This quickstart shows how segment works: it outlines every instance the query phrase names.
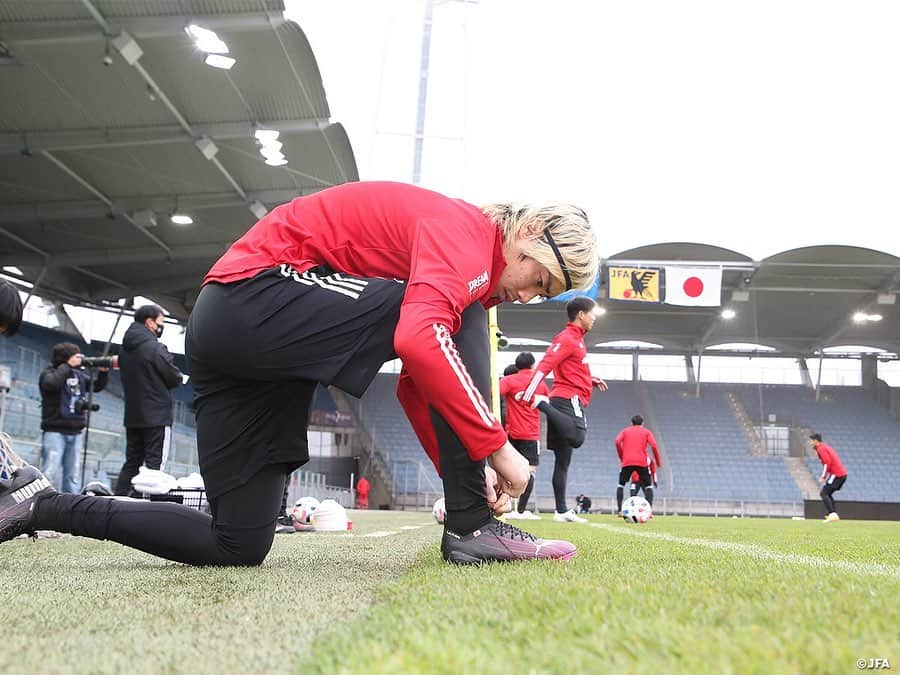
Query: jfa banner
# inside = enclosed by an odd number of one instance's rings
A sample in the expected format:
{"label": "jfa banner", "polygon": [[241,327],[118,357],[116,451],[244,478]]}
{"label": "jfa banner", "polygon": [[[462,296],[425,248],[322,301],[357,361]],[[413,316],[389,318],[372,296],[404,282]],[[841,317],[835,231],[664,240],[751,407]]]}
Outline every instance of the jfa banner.
{"label": "jfa banner", "polygon": [[660,270],[655,268],[608,267],[608,276],[609,299],[617,300],[660,303],[659,282]]}

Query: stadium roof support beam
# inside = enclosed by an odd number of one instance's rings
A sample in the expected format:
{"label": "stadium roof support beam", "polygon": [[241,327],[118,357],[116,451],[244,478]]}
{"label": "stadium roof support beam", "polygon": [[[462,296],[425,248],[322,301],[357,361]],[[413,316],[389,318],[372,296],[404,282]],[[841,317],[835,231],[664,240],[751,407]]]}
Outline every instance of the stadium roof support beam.
{"label": "stadium roof support beam", "polygon": [[[75,151],[179,143],[195,142],[197,137],[178,125],[114,128],[92,128],[54,131],[39,130],[5,131],[0,132],[0,155],[11,155],[42,151]],[[215,140],[253,139],[257,125],[251,122],[213,122],[194,126],[193,131],[200,137],[206,136]],[[260,126],[287,134],[317,132],[328,129],[332,124],[328,118],[311,118],[299,120],[267,121]]]}
{"label": "stadium roof support beam", "polygon": [[[59,44],[82,42],[104,42],[107,36],[96,26],[96,15],[93,21],[82,19],[73,19],[32,22],[10,22],[4,26],[4,42],[11,45],[26,45]],[[155,38],[182,34],[186,26],[185,16],[125,17],[113,19],[116,29],[125,31],[137,38]],[[238,32],[268,29],[272,23],[279,25],[287,20],[277,15],[268,17],[258,12],[221,15],[202,15],[194,18],[209,30],[228,32]]]}
{"label": "stadium roof support beam", "polygon": [[[155,94],[170,112],[186,133],[199,140],[203,137],[195,131],[187,120],[140,62],[140,57],[143,53],[133,36],[121,30],[111,42],[122,56],[124,60],[136,70]],[[248,207],[252,207],[252,203],[243,188],[238,182],[216,157],[215,153],[209,154],[198,146],[198,150],[220,173],[245,202]],[[104,31],[104,35],[109,36],[113,35],[111,26],[93,4],[90,0],[80,0]]]}
{"label": "stadium roof support beam", "polygon": [[[14,224],[19,225],[38,223],[55,220],[64,220],[98,218],[126,214],[140,210],[151,210],[166,214],[177,208],[193,211],[209,209],[245,206],[245,202],[232,192],[222,193],[200,193],[178,194],[177,198],[173,195],[159,195],[124,197],[113,202],[100,204],[94,201],[75,200],[71,201],[31,202],[23,204],[0,206],[0,225]],[[248,192],[247,196],[264,204],[275,205],[287,202],[299,196],[312,193],[319,188],[311,188],[307,190],[285,189]]]}
{"label": "stadium roof support beam", "polygon": [[[897,270],[886,278],[882,285],[877,289],[868,291],[874,295],[872,300],[857,311],[868,313],[873,307],[877,306],[877,297],[879,294],[886,293],[894,289],[900,281],[900,270]],[[820,352],[830,343],[837,339],[851,324],[852,318],[848,316],[839,324],[837,329],[821,338],[811,345],[811,348]]]}
{"label": "stadium roof support beam", "polygon": [[[186,288],[199,288],[202,277],[195,274],[170,277],[136,282],[131,286],[145,295],[142,289],[147,288],[152,288],[154,293],[164,293],[181,291]],[[120,286],[113,284],[108,287],[95,290],[90,293],[91,298],[97,300],[114,300],[122,297]]]}
{"label": "stadium roof support beam", "polygon": [[[41,155],[52,163],[87,190],[93,194],[108,207],[112,205],[112,201],[104,194],[76,172],[49,152],[45,151]],[[168,254],[172,251],[164,242],[141,226],[129,214],[123,214],[123,217],[134,227]]]}
{"label": "stadium roof support beam", "polygon": [[[39,255],[30,255],[10,256],[8,264],[13,264],[20,267],[40,266],[45,264],[51,268],[87,266],[120,265],[121,264],[172,260],[172,261],[209,258],[221,255],[229,246],[231,242],[219,242],[204,244],[178,246],[169,253],[156,248],[98,249],[71,251],[51,255],[23,242],[18,241],[36,252],[40,251]],[[6,233],[1,228],[0,233]]]}
{"label": "stadium roof support beam", "polygon": [[[0,227],[0,234],[9,238],[15,241],[21,245],[35,252],[44,261],[42,270],[32,289],[32,293],[37,288],[49,268],[52,256],[48,253]],[[104,282],[117,289],[120,296],[122,290],[128,290],[128,286],[123,283],[109,277],[99,274],[80,265],[66,265],[79,273]],[[175,303],[180,309],[184,309],[184,303],[174,298],[165,297],[170,304]],[[158,254],[156,249],[149,249],[155,253]],[[28,298],[29,300],[32,294],[30,291]],[[41,263],[36,261],[36,265]]]}

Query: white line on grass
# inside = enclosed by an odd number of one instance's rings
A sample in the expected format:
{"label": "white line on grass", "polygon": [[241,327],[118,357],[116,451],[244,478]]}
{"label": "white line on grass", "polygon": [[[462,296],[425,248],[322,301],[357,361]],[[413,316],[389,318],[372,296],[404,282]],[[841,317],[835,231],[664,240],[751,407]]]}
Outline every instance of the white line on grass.
{"label": "white line on grass", "polygon": [[365,537],[384,537],[394,535],[398,533],[397,531],[376,531],[362,535]]}
{"label": "white line on grass", "polygon": [[419,529],[426,526],[424,524],[420,524],[418,525],[408,525],[402,526],[398,529],[403,530],[412,530]]}
{"label": "white line on grass", "polygon": [[814,556],[777,552],[762,546],[717,540],[682,537],[664,533],[642,531],[631,528],[591,522],[591,526],[620,534],[692,545],[713,549],[730,551],[761,560],[769,560],[803,565],[815,568],[830,568],[852,573],[888,577],[895,580],[900,580],[900,567],[876,562],[854,562],[828,559]]}

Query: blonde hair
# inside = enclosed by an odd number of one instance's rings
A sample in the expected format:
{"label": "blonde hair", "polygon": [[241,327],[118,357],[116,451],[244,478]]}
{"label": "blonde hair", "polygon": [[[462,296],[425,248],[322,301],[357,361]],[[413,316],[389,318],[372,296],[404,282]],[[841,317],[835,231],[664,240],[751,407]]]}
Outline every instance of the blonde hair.
{"label": "blonde hair", "polygon": [[[481,207],[487,217],[503,231],[504,245],[523,237],[529,237],[523,244],[523,252],[545,267],[565,291],[567,270],[572,289],[584,290],[591,287],[598,272],[599,262],[596,237],[585,212],[574,205],[563,203],[532,204],[498,203]],[[564,271],[550,242],[552,241],[566,265]],[[550,240],[544,235],[549,232]]]}

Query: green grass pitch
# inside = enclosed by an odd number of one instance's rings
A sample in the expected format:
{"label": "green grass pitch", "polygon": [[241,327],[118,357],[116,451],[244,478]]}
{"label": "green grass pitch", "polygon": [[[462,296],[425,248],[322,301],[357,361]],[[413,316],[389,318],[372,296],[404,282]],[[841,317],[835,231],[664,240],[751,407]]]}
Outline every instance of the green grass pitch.
{"label": "green grass pitch", "polygon": [[527,521],[526,527],[540,536],[567,538],[579,545],[579,556],[567,563],[529,563],[457,568],[442,563],[438,550],[440,530],[426,513],[352,513],[354,532],[280,535],[263,567],[252,569],[192,568],[174,564],[113,544],[76,538],[18,540],[0,545],[0,589],[4,615],[2,673],[269,673],[273,672],[370,673],[857,673],[857,659],[888,659],[893,671],[900,668],[900,523],[842,522],[661,517],[639,527],[596,515],[587,525]]}

